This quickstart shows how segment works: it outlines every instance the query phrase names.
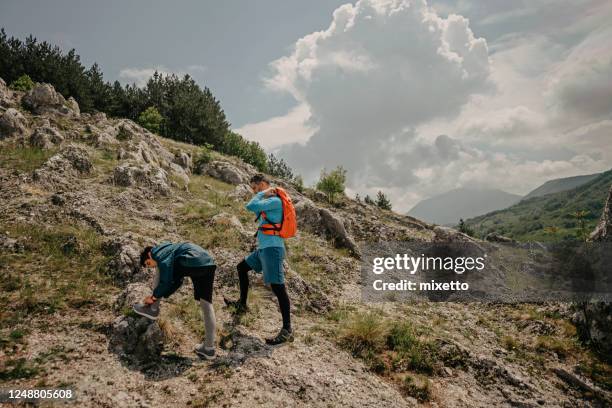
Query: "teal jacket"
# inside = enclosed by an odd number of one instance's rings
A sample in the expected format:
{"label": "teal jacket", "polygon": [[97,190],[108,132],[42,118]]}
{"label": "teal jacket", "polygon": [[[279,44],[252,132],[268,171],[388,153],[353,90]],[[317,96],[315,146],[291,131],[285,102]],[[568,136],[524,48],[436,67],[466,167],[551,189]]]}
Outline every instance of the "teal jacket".
{"label": "teal jacket", "polygon": [[[269,222],[274,223],[280,223],[283,217],[282,202],[279,197],[275,196],[267,198],[265,197],[263,192],[258,192],[246,205],[246,209],[254,213],[259,217],[258,221],[260,226]],[[257,235],[259,249],[270,247],[284,247],[284,239],[278,236],[265,234],[260,230],[258,230]],[[262,211],[265,212],[268,222],[263,217],[259,216]]]}
{"label": "teal jacket", "polygon": [[213,266],[215,265],[214,259],[206,250],[195,244],[188,242],[179,243],[164,242],[152,248],[152,259],[156,261],[160,276],[159,283],[152,293],[156,298],[167,297],[176,291],[182,285],[182,277],[175,275],[174,270],[175,262],[179,262],[181,266],[190,267]]}

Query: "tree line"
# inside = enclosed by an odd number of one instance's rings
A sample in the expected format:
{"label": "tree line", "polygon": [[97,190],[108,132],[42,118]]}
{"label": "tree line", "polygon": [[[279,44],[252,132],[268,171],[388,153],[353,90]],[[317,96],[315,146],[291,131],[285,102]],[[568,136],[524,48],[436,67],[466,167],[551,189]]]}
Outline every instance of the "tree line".
{"label": "tree line", "polygon": [[100,66],[96,62],[89,68],[85,67],[74,49],[64,53],[60,48],[45,41],[41,42],[31,35],[23,41],[14,37],[8,37],[4,29],[0,29],[0,76],[8,83],[14,82],[26,75],[34,81],[50,83],[65,97],[74,97],[83,112],[101,111],[112,117],[125,117],[140,122],[162,136],[197,145],[210,145],[214,150],[239,157],[262,171],[267,171],[268,157],[258,143],[247,140],[230,129],[230,125],[219,102],[208,87],[201,88],[191,76],[163,75],[156,72],[143,88],[133,84],[123,85],[116,80],[112,83],[105,81]]}
{"label": "tree line", "polygon": [[[167,138],[202,146],[201,162],[210,160],[210,149],[238,157],[261,171],[286,180],[300,191],[304,189],[302,178],[291,169],[284,160],[272,154],[268,155],[257,142],[247,140],[241,135],[232,130],[219,101],[207,87],[201,88],[188,74],[181,77],[174,74],[165,75],[155,72],[143,88],[132,84],[122,85],[118,80],[111,83],[105,80],[101,69],[96,62],[88,69],[80,62],[80,57],[73,48],[65,54],[60,48],[45,41],[40,42],[30,34],[23,42],[18,38],[8,37],[3,27],[0,31],[0,76],[15,89],[23,91],[30,89],[37,82],[49,83],[66,98],[72,97],[77,101],[82,112],[103,112],[112,117],[119,117],[132,119],[151,131]],[[315,187],[326,194],[330,203],[334,202],[336,195],[344,194],[346,172],[341,166],[329,172],[323,170],[320,179]],[[391,209],[391,203],[383,192],[379,192],[375,201],[366,195],[364,202],[385,209]]]}

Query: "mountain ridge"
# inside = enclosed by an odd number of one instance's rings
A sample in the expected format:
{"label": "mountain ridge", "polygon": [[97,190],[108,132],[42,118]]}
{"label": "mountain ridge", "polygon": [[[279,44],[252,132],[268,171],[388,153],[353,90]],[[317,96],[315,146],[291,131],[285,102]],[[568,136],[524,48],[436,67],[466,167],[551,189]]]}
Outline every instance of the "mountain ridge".
{"label": "mountain ridge", "polygon": [[421,201],[411,208],[407,214],[428,222],[444,225],[456,225],[460,219],[471,218],[495,210],[507,207],[520,200],[521,196],[503,191],[499,189],[476,188],[462,187],[445,192]]}
{"label": "mountain ridge", "polygon": [[594,173],[594,174],[574,176],[549,180],[531,191],[522,198],[523,201],[531,198],[564,191],[578,187],[598,177],[602,173]]}
{"label": "mountain ridge", "polygon": [[612,182],[612,170],[608,170],[587,182],[571,189],[525,199],[505,209],[494,211],[464,221],[480,236],[485,236],[490,233],[495,233],[519,240],[529,240],[574,239],[579,238],[594,228],[603,208],[607,192]]}

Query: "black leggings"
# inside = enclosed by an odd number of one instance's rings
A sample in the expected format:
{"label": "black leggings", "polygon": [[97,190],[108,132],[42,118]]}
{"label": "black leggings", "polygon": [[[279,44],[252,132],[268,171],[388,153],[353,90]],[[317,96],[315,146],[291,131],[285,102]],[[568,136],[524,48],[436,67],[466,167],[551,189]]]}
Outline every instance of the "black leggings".
{"label": "black leggings", "polygon": [[[291,331],[290,302],[285,284],[271,284],[272,291],[276,296],[278,300],[283,322],[283,326],[286,330]],[[252,269],[244,259],[237,266],[237,268],[240,286],[240,302],[246,306],[248,296],[249,282],[248,271]]]}

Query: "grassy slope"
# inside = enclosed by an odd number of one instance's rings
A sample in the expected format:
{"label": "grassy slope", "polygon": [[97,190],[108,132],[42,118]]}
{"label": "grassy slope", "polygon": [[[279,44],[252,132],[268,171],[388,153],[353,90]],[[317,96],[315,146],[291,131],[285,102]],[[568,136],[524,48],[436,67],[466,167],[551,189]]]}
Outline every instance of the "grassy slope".
{"label": "grassy slope", "polygon": [[[303,343],[309,349],[319,346],[329,348],[328,340],[364,362],[369,369],[396,386],[402,393],[424,401],[431,399],[444,402],[446,379],[438,373],[440,364],[452,365],[461,373],[464,362],[461,355],[441,355],[438,339],[456,340],[482,351],[490,347],[504,347],[508,363],[528,366],[539,377],[546,372],[544,362],[556,354],[588,370],[587,375],[606,388],[609,371],[575,342],[575,329],[566,320],[552,316],[540,316],[529,305],[503,306],[496,308],[439,304],[389,305],[385,308],[363,305],[357,296],[353,301],[341,301],[326,315],[321,316],[297,311],[298,330],[297,351]],[[29,243],[23,253],[0,253],[1,288],[0,301],[4,306],[0,314],[0,343],[2,352],[7,358],[0,370],[0,379],[15,384],[64,386],[77,383],[80,374],[71,367],[82,367],[90,363],[95,366],[114,364],[97,360],[96,353],[73,351],[60,340],[57,346],[45,343],[45,353],[32,352],[50,319],[68,330],[99,337],[104,348],[104,337],[95,333],[97,327],[107,327],[113,317],[112,298],[121,289],[103,273],[108,258],[103,255],[100,246],[102,237],[96,231],[72,225],[71,221],[33,229],[31,225],[5,219],[0,221],[0,227],[12,237],[29,236]],[[193,175],[187,192],[175,191],[185,201],[173,209],[164,201],[154,203],[158,212],[171,211],[175,218],[177,231],[182,237],[196,241],[214,250],[224,248],[239,249],[241,244],[234,230],[209,225],[206,220],[222,211],[235,215],[246,225],[253,220],[238,203],[225,196],[234,187],[208,177]],[[290,243],[290,264],[305,280],[316,283],[326,290],[334,288],[342,277],[324,266],[347,254],[306,233]],[[199,311],[188,290],[168,303],[162,322],[167,335],[177,341],[170,346],[181,355],[189,355],[190,350],[184,346],[203,336]],[[186,390],[190,381],[207,391],[211,379],[225,386],[229,375],[239,382],[241,374],[227,369],[219,375],[205,367],[195,366],[178,377],[164,382],[169,388]],[[260,285],[254,285],[251,311],[241,324],[261,334],[260,325],[278,318]],[[15,169],[21,164],[30,163],[20,171],[30,171],[40,165],[51,152],[6,149],[0,152],[0,167]],[[523,331],[524,321],[545,321],[557,329],[552,335],[538,336]],[[98,171],[105,174],[113,168],[114,157],[102,153],[94,158]],[[115,228],[127,231],[139,229],[138,223],[118,219]],[[193,406],[218,405],[212,397],[198,395]],[[193,147],[161,139],[167,147],[179,147],[190,151]],[[49,191],[32,192],[35,200],[48,200]],[[73,235],[81,245],[77,250],[65,246]],[[149,391],[155,398],[164,398],[163,389]],[[60,360],[64,379],[60,381],[55,367]],[[219,322],[229,320],[219,306]],[[293,355],[290,347],[278,355]],[[230,397],[227,392],[220,399],[227,402]],[[129,382],[133,378],[117,371]],[[458,378],[450,378],[449,382],[458,383]],[[293,364],[298,367],[301,362],[294,359]],[[66,315],[75,322],[67,322]]]}
{"label": "grassy slope", "polygon": [[[474,229],[478,236],[484,236],[492,231],[519,240],[544,240],[581,237],[582,233],[592,231],[599,218],[609,189],[612,182],[612,170],[602,173],[602,174],[593,180],[574,189],[524,200],[506,209],[497,211],[467,220],[467,224]],[[579,211],[585,211],[584,220],[584,231],[574,214]],[[546,227],[557,227],[557,232],[552,232]]]}

